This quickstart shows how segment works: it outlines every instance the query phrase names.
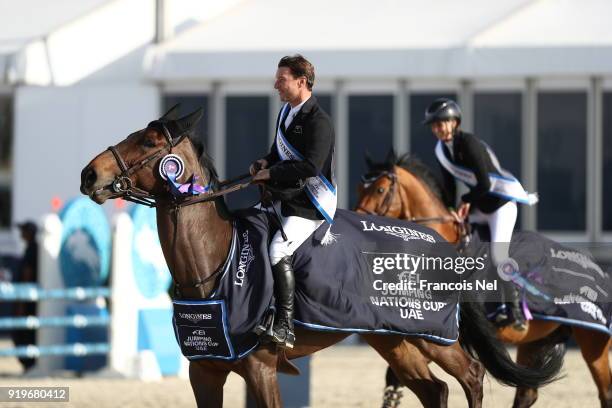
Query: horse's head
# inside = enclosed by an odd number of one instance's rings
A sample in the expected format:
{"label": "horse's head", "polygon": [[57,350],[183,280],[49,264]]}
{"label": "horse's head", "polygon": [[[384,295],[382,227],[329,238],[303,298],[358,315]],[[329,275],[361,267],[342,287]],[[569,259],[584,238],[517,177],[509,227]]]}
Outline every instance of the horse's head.
{"label": "horse's head", "polygon": [[150,201],[168,194],[168,188],[159,170],[161,160],[169,154],[177,155],[179,159],[170,164],[172,170],[179,170],[181,159],[184,165],[183,172],[177,171],[177,176],[184,179],[199,172],[198,153],[190,139],[198,122],[202,116],[202,110],[200,109],[180,119],[176,119],[178,104],[160,118],[152,122],[145,128],[131,134],[119,144],[110,147],[98,155],[82,170],[80,191],[100,205],[107,200],[119,197],[135,200]]}
{"label": "horse's head", "polygon": [[385,216],[418,222],[432,227],[448,240],[454,242],[466,233],[462,223],[446,209],[442,201],[442,190],[433,173],[419,160],[407,154],[397,158],[391,153],[383,163],[374,163],[370,158],[366,157],[369,170],[362,178],[362,183],[359,187],[359,202],[356,208],[356,212]]}
{"label": "horse's head", "polygon": [[398,176],[396,163],[398,159],[392,149],[383,163],[375,163],[366,151],[365,159],[368,167],[367,173],[362,177],[362,181],[358,188],[359,201],[356,207],[356,211],[362,213],[374,214],[398,218],[401,216],[402,204],[398,190]]}

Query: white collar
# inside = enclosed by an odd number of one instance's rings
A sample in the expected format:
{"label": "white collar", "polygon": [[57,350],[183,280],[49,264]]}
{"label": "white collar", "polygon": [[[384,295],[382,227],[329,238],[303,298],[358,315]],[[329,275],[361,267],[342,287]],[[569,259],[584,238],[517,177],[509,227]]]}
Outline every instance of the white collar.
{"label": "white collar", "polygon": [[294,107],[292,107],[288,102],[287,104],[290,108],[290,109],[285,120],[285,128],[288,128],[293,120],[293,119],[301,109],[304,104],[311,98],[309,97],[298,105]]}
{"label": "white collar", "polygon": [[[289,116],[295,115],[310,98],[310,97],[294,107],[291,107],[289,112]],[[291,106],[290,103],[289,106]]]}

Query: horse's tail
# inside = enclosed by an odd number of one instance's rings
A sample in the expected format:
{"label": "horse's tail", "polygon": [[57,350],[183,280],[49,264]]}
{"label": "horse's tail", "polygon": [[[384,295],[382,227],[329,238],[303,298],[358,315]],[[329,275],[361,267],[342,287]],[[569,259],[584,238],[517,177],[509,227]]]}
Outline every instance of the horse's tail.
{"label": "horse's tail", "polygon": [[460,342],[463,348],[480,361],[491,375],[501,383],[514,387],[523,387],[536,388],[540,386],[557,380],[563,362],[565,347],[553,347],[538,357],[537,361],[529,368],[517,364],[512,360],[503,344],[496,336],[490,322],[485,318],[485,314],[476,302],[462,302],[460,306]]}

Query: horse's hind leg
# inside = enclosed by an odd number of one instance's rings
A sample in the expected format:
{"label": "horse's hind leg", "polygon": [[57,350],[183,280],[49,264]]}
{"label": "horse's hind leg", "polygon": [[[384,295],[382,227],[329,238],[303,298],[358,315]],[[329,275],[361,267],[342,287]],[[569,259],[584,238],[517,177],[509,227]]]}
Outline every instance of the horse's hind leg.
{"label": "horse's hind leg", "polygon": [[383,403],[382,408],[395,408],[399,406],[401,402],[403,395],[400,389],[402,385],[390,366],[388,366],[385,377],[385,387],[383,397]]}
{"label": "horse's hind leg", "polygon": [[190,362],[189,367],[189,375],[190,381],[194,394],[198,408],[221,408],[223,405],[223,387],[230,370],[219,368],[205,362]]}
{"label": "horse's hind leg", "polygon": [[574,326],[573,331],[577,342],[580,347],[583,357],[588,366],[597,387],[602,408],[612,408],[612,376],[609,363],[609,351],[611,346],[612,340],[609,335],[599,332],[591,330],[576,328]]}
{"label": "horse's hind leg", "polygon": [[250,394],[254,399],[258,407],[274,408],[282,406],[277,378],[277,357],[276,353],[266,348],[262,348],[244,358],[240,365],[235,371],[245,379]]}
{"label": "horse's hind leg", "polygon": [[470,408],[479,408],[482,406],[483,393],[483,379],[485,372],[485,368],[478,360],[474,359],[462,349],[458,342],[448,346],[444,346],[424,341],[419,339],[416,344],[424,355],[435,362],[446,372],[455,378],[461,385],[465,393]]}
{"label": "horse's hind leg", "polygon": [[[538,388],[518,387],[515,393],[515,396],[513,404],[513,408],[524,408],[531,407],[536,401],[538,397]],[[533,363],[533,359],[539,354],[540,348],[537,344],[529,343],[517,345],[517,363],[528,367]]]}
{"label": "horse's hind leg", "polygon": [[[533,367],[539,357],[548,354],[553,347],[564,347],[564,344],[571,335],[571,329],[567,326],[561,325],[552,332],[545,335],[546,336],[538,340],[525,343],[519,344],[517,348],[517,363],[526,367]],[[524,408],[531,407],[536,401],[538,397],[538,388],[518,387],[516,391],[513,404],[513,408]],[[548,329],[549,325],[542,325],[543,321],[537,321],[537,325],[534,323],[529,324],[531,328],[538,328],[543,333]]]}
{"label": "horse's hind leg", "polygon": [[428,361],[416,346],[408,341],[404,341],[403,337],[372,335],[361,335],[389,364],[401,383],[413,391],[425,408],[442,408],[447,407],[448,391],[448,386],[442,381],[434,376],[428,367]]}

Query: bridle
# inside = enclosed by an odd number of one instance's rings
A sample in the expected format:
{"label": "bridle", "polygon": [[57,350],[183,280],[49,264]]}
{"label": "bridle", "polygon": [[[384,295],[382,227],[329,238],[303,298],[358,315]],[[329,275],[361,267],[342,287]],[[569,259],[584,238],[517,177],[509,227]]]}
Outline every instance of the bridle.
{"label": "bridle", "polygon": [[[383,171],[373,176],[369,177],[363,176],[362,181],[365,188],[383,177],[387,177],[391,182],[388,190],[378,211],[366,209],[359,204],[356,208],[357,211],[361,211],[371,215],[386,216],[390,209],[395,194],[397,189],[397,175],[393,169],[390,171]],[[469,225],[466,220],[461,220],[459,216],[453,211],[450,216],[427,217],[411,217],[406,220],[418,223],[455,223],[459,237],[458,245],[461,249],[466,246],[469,240]]]}
{"label": "bridle", "polygon": [[162,124],[161,128],[167,143],[163,148],[159,149],[130,167],[126,163],[118,151],[116,145],[107,147],[114,157],[121,171],[121,172],[106,188],[108,188],[125,200],[155,208],[155,201],[156,197],[152,194],[133,185],[131,176],[147,166],[154,160],[158,158],[161,154],[166,152],[171,153],[173,147],[182,141],[182,137],[177,138],[177,141],[173,140],[166,126]]}
{"label": "bridle", "polygon": [[[126,163],[115,146],[111,146],[107,149],[112,153],[121,171],[110,184],[104,187],[104,189],[109,189],[125,200],[150,207],[157,207],[156,201],[159,197],[152,194],[135,186],[131,178],[136,173],[146,167],[153,161],[158,158],[164,153],[171,154],[173,148],[180,144],[187,135],[185,132],[177,137],[173,138],[165,124],[159,121],[154,122],[160,129],[166,140],[166,145],[142,159],[130,167]],[[246,183],[238,184],[222,190],[205,194],[199,196],[173,197],[175,207],[182,207],[202,202],[211,201],[221,196],[246,187],[252,183],[248,182]],[[235,178],[219,183],[219,186],[223,186],[228,185],[240,180],[247,178],[250,174],[245,174]],[[148,127],[152,127],[150,123]]]}
{"label": "bridle", "polygon": [[394,170],[389,171],[384,171],[380,173],[373,177],[369,177],[363,176],[362,179],[365,188],[374,183],[378,180],[383,177],[387,177],[391,182],[388,191],[384,197],[379,211],[375,211],[367,209],[359,205],[356,209],[358,211],[362,211],[368,214],[373,215],[380,215],[385,216],[389,211],[395,194],[397,182],[397,175]]}

